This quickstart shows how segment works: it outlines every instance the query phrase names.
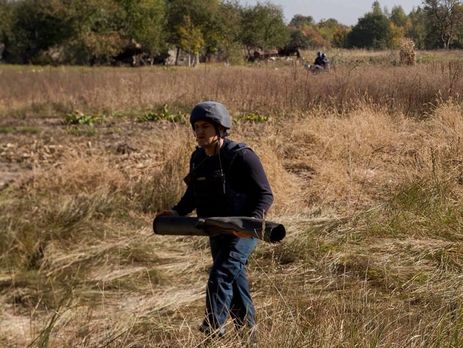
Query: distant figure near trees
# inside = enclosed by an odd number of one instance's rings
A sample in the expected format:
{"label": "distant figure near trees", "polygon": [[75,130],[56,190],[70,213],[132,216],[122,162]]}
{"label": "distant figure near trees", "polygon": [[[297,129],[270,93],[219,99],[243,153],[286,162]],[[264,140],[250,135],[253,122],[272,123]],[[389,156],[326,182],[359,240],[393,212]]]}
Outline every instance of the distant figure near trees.
{"label": "distant figure near trees", "polygon": [[325,53],[324,53],[320,51],[316,53],[318,54],[317,55],[313,64],[306,63],[304,64],[304,68],[308,71],[313,73],[317,73],[323,71],[328,71],[330,63]]}
{"label": "distant figure near trees", "polygon": [[319,51],[318,53],[317,51],[317,56],[314,62],[314,68],[320,70],[324,70],[329,68],[329,61],[325,53]]}

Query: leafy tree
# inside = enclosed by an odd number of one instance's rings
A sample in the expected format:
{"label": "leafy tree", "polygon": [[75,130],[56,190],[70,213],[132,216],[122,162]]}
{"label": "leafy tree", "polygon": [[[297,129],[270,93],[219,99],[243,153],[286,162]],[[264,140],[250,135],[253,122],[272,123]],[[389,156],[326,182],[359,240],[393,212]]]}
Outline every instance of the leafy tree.
{"label": "leafy tree", "polygon": [[463,6],[460,0],[423,0],[424,10],[426,15],[428,27],[426,40],[429,47],[438,47],[449,48],[456,39],[463,26]]}
{"label": "leafy tree", "polygon": [[71,38],[74,32],[68,6],[67,8],[61,0],[25,0],[14,3],[13,10],[13,18],[11,28],[11,35],[8,50],[10,58],[13,62],[28,63],[34,62],[40,54],[52,47],[59,45]]}
{"label": "leafy tree", "polygon": [[310,48],[312,44],[312,40],[307,36],[305,34],[303,31],[296,29],[290,29],[290,39],[287,45],[289,49],[306,49]]}
{"label": "leafy tree", "polygon": [[374,15],[379,16],[384,15],[384,14],[381,8],[379,1],[374,1],[372,5],[372,9],[371,13]]}
{"label": "leafy tree", "polygon": [[113,0],[74,0],[71,5],[75,35],[65,44],[66,60],[74,64],[107,64],[111,62],[114,56],[121,52],[126,44],[127,39],[122,28],[125,26],[126,16],[124,9],[120,4]]}
{"label": "leafy tree", "polygon": [[[100,56],[110,56],[119,50],[122,41],[120,37],[120,7],[112,0],[90,1],[78,0],[73,1],[65,0],[23,0],[11,2],[13,16],[11,33],[7,50],[8,61],[19,63],[31,62],[36,63],[46,63],[57,60],[61,62],[86,64],[93,58]],[[105,58],[105,62],[110,60]]]}
{"label": "leafy tree", "polygon": [[399,48],[401,42],[404,37],[404,30],[403,28],[398,26],[392,22],[389,23],[390,33],[390,38],[388,46],[390,48]]}
{"label": "leafy tree", "polygon": [[163,31],[165,23],[165,2],[162,0],[117,0],[124,11],[124,20],[122,23],[122,27],[123,35],[139,43],[148,51],[153,54],[159,53],[163,48],[164,44]]}
{"label": "leafy tree", "polygon": [[210,17],[201,26],[205,42],[205,52],[208,57],[219,52],[229,51],[235,44],[239,40],[238,37],[240,31],[241,19],[241,7],[235,2],[225,2],[223,3],[215,4],[210,13]]}
{"label": "leafy tree", "polygon": [[347,38],[347,43],[348,47],[371,48],[382,49],[390,47],[392,38],[391,28],[388,19],[383,13],[379,14],[376,9],[375,11],[368,13],[363,17],[359,19],[357,24],[352,29]]}
{"label": "leafy tree", "polygon": [[168,42],[177,46],[180,40],[178,29],[179,26],[183,25],[185,16],[189,17],[193,26],[200,28],[204,35],[204,29],[209,21],[214,18],[219,8],[219,0],[197,0],[193,1],[189,0],[166,0],[167,21],[166,26],[168,34]]}
{"label": "leafy tree", "polygon": [[191,66],[190,56],[192,55],[196,56],[196,64],[198,61],[198,56],[205,43],[202,32],[199,28],[194,26],[189,16],[185,16],[184,21],[182,25],[178,27],[178,36],[180,40],[179,43],[179,47],[190,54],[189,59],[188,65]]}
{"label": "leafy tree", "polygon": [[323,38],[329,42],[330,43],[334,44],[335,33],[336,34],[340,35],[339,34],[343,32],[347,32],[347,26],[341,24],[336,20],[331,18],[329,19],[320,21],[317,26],[318,29]]}
{"label": "leafy tree", "polygon": [[[184,18],[189,17],[192,25],[198,30],[201,31],[204,41],[204,45],[208,51],[209,50],[215,51],[218,40],[217,29],[217,15],[220,3],[219,0],[197,0],[193,1],[189,0],[166,0],[166,6],[167,16],[166,20],[167,40],[169,44],[174,45],[179,49],[181,45],[180,42],[181,38],[179,34],[179,27],[184,24]],[[179,52],[177,49],[177,59]]]}
{"label": "leafy tree", "polygon": [[284,47],[289,40],[289,31],[284,22],[284,16],[281,8],[270,3],[262,4],[258,3],[255,7],[244,8],[242,14],[242,30],[241,34],[242,42],[249,50],[255,48],[266,49],[278,47]]}
{"label": "leafy tree", "polygon": [[310,42],[310,47],[315,48],[325,47],[329,47],[331,45],[329,41],[323,37],[317,27],[313,26],[304,29],[303,32],[305,36]]}
{"label": "leafy tree", "polygon": [[419,7],[411,11],[408,17],[411,24],[407,27],[405,35],[411,39],[412,39],[418,49],[424,49],[426,46],[425,42],[427,33],[427,23],[425,14],[423,9]]}
{"label": "leafy tree", "polygon": [[[229,60],[240,61],[240,56],[242,56],[241,37],[240,39],[242,16],[242,9],[237,1],[226,1],[221,3],[213,25],[213,30],[216,35],[209,35],[209,43],[207,47],[208,53],[214,53],[219,52],[223,53],[225,59]],[[212,42],[211,38],[215,38],[216,42]]]}
{"label": "leafy tree", "polygon": [[315,23],[312,16],[304,16],[299,14],[295,14],[297,15],[294,15],[289,24],[290,27],[293,27],[299,29],[303,28],[307,26],[311,26],[315,25]]}
{"label": "leafy tree", "polygon": [[458,33],[455,41],[453,45],[454,48],[463,49],[463,29],[460,29]]}
{"label": "leafy tree", "polygon": [[297,49],[306,49],[311,48],[314,44],[314,38],[312,34],[316,32],[317,37],[321,39],[319,33],[313,29],[316,24],[311,16],[304,16],[300,14],[296,14],[291,20],[288,26],[289,32],[289,41],[286,45],[288,49],[292,50]]}
{"label": "leafy tree", "polygon": [[341,27],[337,28],[333,36],[332,43],[333,46],[341,48],[347,46],[347,40],[349,32],[349,28],[345,26],[346,27]]}
{"label": "leafy tree", "polygon": [[333,44],[339,47],[344,45],[344,38],[347,31],[348,27],[341,24],[336,20],[331,18],[326,20],[322,20],[318,24],[314,22],[312,17],[310,16],[295,15],[288,26],[291,31],[289,46],[293,46],[298,41],[301,48],[318,47],[328,47]]}
{"label": "leafy tree", "polygon": [[0,0],[0,61],[6,56],[5,51],[7,51],[12,34],[13,10],[11,3],[10,5],[7,0]]}
{"label": "leafy tree", "polygon": [[410,20],[401,6],[394,6],[389,17],[390,21],[390,26],[391,36],[390,47],[394,48],[398,48],[406,34],[407,31],[410,26]]}
{"label": "leafy tree", "polygon": [[405,12],[401,6],[394,6],[392,9],[390,19],[392,23],[398,27],[406,28],[408,22],[408,18]]}
{"label": "leafy tree", "polygon": [[165,15],[165,5],[163,0],[73,0],[70,6],[72,10],[75,36],[66,43],[65,48],[68,62],[79,64],[107,64],[112,62],[115,56],[130,47],[136,47],[150,54],[157,54],[164,48],[163,32]]}

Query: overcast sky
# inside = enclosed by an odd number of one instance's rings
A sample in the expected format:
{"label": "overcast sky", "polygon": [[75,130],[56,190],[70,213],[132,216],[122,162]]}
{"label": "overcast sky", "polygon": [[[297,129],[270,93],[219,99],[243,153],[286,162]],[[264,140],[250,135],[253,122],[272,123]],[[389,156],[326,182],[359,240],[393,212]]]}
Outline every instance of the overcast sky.
{"label": "overcast sky", "polygon": [[[279,5],[283,8],[284,13],[287,23],[296,14],[309,15],[313,17],[317,23],[322,19],[334,18],[343,24],[350,25],[356,24],[358,19],[366,13],[370,11],[372,4],[375,0],[271,0],[270,2],[274,4]],[[393,6],[400,5],[404,9],[407,14],[414,8],[422,4],[422,0],[380,0],[381,8],[387,7],[390,11]],[[258,0],[240,0],[241,4],[255,5]]]}

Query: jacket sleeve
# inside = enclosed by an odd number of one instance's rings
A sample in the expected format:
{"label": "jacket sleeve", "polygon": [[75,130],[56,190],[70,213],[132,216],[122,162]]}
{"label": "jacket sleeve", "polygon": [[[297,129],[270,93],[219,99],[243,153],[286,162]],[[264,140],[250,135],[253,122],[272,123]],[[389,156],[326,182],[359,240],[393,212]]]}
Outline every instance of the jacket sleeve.
{"label": "jacket sleeve", "polygon": [[243,177],[247,178],[247,183],[246,185],[254,197],[256,203],[251,214],[252,217],[263,218],[265,214],[273,203],[273,194],[262,164],[258,156],[251,150],[248,149],[243,151],[242,156],[242,173],[247,174]]}
{"label": "jacket sleeve", "polygon": [[184,216],[190,213],[196,208],[195,205],[192,187],[188,186],[184,194],[180,200],[172,209],[176,211],[180,216]]}
{"label": "jacket sleeve", "polygon": [[[173,208],[171,209],[176,211],[180,216],[184,216],[190,213],[196,208],[195,203],[194,194],[192,186],[188,183],[187,184],[187,188],[184,194],[180,200]],[[190,173],[191,171],[193,154],[190,160]]]}

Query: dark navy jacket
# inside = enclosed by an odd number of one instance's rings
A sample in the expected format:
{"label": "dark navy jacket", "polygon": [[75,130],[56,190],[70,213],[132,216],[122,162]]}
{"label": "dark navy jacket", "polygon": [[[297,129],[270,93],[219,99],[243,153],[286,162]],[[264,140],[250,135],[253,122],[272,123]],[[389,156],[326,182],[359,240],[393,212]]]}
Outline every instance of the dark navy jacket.
{"label": "dark navy jacket", "polygon": [[196,209],[198,217],[227,216],[248,216],[262,218],[273,202],[273,194],[261,163],[256,154],[248,146],[225,139],[219,155],[207,156],[204,149],[198,147],[192,154],[190,162],[190,174],[184,179],[188,186],[186,191],[180,201],[173,209],[183,216]]}

